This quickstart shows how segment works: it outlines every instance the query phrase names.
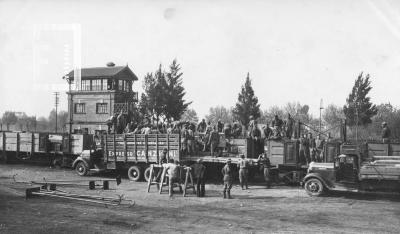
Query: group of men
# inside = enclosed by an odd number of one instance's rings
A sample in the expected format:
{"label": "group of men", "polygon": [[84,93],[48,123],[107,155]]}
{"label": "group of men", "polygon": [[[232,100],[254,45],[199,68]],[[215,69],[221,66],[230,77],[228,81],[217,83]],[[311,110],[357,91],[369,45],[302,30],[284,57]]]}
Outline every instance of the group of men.
{"label": "group of men", "polygon": [[[169,193],[172,197],[173,191],[174,183],[177,183],[180,190],[182,193],[182,188],[181,186],[183,179],[181,171],[183,167],[179,166],[179,162],[175,160],[168,158],[168,153],[167,149],[164,149],[159,164],[167,170],[167,174],[169,181]],[[206,168],[203,163],[202,159],[198,159],[190,168],[196,187],[195,189],[197,197],[205,197],[205,174]],[[228,158],[225,165],[221,170],[223,181],[223,198],[232,199],[231,192],[233,181],[235,171],[232,166],[232,160]],[[237,165],[239,176],[240,185],[243,190],[248,189],[249,162],[242,153],[239,160]],[[266,182],[267,188],[270,188],[270,176],[269,172],[271,165],[269,160],[265,153],[259,156],[258,161],[261,167],[260,168],[263,172],[264,178]],[[161,181],[162,171],[163,170],[159,170],[155,180]]]}

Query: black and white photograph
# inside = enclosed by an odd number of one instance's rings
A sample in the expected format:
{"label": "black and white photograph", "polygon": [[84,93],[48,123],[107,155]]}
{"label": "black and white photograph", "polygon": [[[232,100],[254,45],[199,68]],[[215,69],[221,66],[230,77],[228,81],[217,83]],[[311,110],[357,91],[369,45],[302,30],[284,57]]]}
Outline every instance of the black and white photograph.
{"label": "black and white photograph", "polygon": [[400,1],[393,0],[59,0],[0,0],[0,233],[308,233],[400,233]]}

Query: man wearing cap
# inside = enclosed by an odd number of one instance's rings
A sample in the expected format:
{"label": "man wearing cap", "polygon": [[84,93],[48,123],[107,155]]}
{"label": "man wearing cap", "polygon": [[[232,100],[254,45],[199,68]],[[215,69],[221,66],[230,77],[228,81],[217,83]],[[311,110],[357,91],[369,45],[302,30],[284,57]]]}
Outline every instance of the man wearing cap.
{"label": "man wearing cap", "polygon": [[[159,161],[159,165],[163,166],[161,165],[168,163],[168,157],[167,159],[168,153],[168,149],[166,148],[164,148],[162,154],[162,155]],[[162,169],[163,168],[159,169],[157,174],[156,178],[157,182],[158,180],[159,182],[162,175]]]}
{"label": "man wearing cap", "polygon": [[223,168],[221,172],[222,172],[224,185],[223,193],[224,197],[222,198],[226,199],[224,198],[232,199],[231,194],[230,196],[230,191],[232,187],[233,179],[233,171],[231,165],[231,159],[228,159],[226,164]]}
{"label": "man wearing cap", "polygon": [[390,142],[391,132],[386,122],[383,122],[382,125],[382,139],[383,143],[388,143]]}
{"label": "man wearing cap", "polygon": [[[240,157],[238,165],[239,169],[239,179],[242,190],[247,189],[248,189],[248,171],[249,165],[248,161],[245,158],[244,154],[241,154]],[[245,185],[245,189],[244,187]]]}
{"label": "man wearing cap", "polygon": [[205,181],[204,176],[206,168],[202,163],[202,159],[198,159],[195,164],[194,164],[190,167],[194,170],[193,171],[194,178],[196,182],[196,191],[197,197],[204,197],[205,195]]}

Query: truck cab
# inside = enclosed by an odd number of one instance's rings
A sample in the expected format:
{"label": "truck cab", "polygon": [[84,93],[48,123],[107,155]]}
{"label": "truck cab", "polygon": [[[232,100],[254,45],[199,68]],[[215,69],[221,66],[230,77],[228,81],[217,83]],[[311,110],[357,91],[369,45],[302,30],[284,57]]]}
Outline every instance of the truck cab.
{"label": "truck cab", "polygon": [[308,168],[307,173],[303,180],[303,184],[306,192],[311,196],[318,196],[330,190],[353,191],[358,189],[359,185],[359,159],[358,155],[350,154],[343,154],[336,157],[335,162],[331,163],[316,163],[314,162],[310,163]]}

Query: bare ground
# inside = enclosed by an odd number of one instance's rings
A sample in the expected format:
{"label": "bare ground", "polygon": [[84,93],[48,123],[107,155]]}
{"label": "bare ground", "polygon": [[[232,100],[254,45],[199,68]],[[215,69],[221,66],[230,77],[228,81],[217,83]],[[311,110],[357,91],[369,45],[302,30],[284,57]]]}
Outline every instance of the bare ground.
{"label": "bare ground", "polygon": [[[252,184],[249,190],[244,191],[235,186],[232,191],[234,200],[221,199],[221,184],[206,184],[206,198],[197,198],[191,192],[186,198],[177,193],[170,199],[167,193],[158,194],[155,187],[147,194],[147,182],[131,182],[126,179],[118,186],[111,184],[113,190],[105,191],[99,189],[90,191],[87,187],[63,187],[61,189],[77,193],[113,196],[124,194],[127,198],[135,200],[136,204],[132,207],[123,206],[115,207],[88,204],[56,198],[38,197],[26,199],[24,195],[26,185],[13,183],[12,175],[17,174],[16,178],[21,181],[27,181],[47,179],[89,179],[77,176],[74,171],[67,169],[52,169],[41,166],[25,165],[1,165],[0,166],[0,233],[159,233],[163,232],[184,233],[400,233],[400,196],[377,196],[343,193],[315,198],[308,197],[301,188],[278,186],[266,190],[261,184]],[[89,178],[106,178],[108,175],[96,175]]]}

